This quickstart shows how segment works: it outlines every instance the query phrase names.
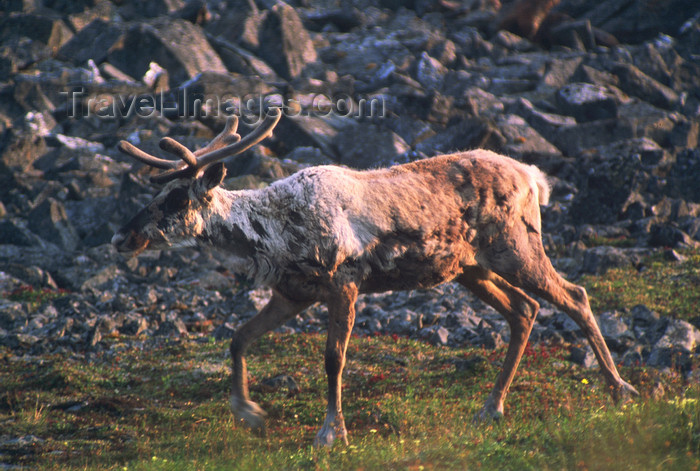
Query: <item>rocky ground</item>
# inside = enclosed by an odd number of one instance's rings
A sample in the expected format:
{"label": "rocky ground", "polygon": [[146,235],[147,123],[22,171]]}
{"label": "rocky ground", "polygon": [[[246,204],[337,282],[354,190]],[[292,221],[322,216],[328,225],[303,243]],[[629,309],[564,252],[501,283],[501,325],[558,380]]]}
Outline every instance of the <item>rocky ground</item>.
{"label": "rocky ground", "polygon": [[[157,154],[158,139],[167,135],[192,146],[205,144],[223,125],[226,111],[239,113],[251,120],[260,101],[287,106],[274,138],[228,163],[228,188],[258,188],[310,164],[335,163],[361,168],[388,165],[455,150],[485,147],[540,166],[553,178],[553,202],[543,209],[546,245],[556,265],[568,278],[633,264],[651,251],[697,247],[700,235],[700,2],[676,0],[664,2],[621,0],[503,1],[493,0],[333,1],[155,0],[7,1],[0,16],[0,344],[20,356],[62,351],[82,353],[182,339],[226,338],[270,296],[227,271],[225,254],[208,251],[153,252],[125,261],[108,244],[114,231],[148,201],[155,189],[147,182],[151,171],[119,154],[115,143],[124,138]],[[462,289],[450,284],[432,290],[365,296],[358,301],[357,333],[411,335],[439,344],[501,346],[509,338],[505,321]],[[673,354],[696,355],[700,331],[689,322],[664,318],[639,304],[625,313],[605,312],[598,316],[606,338],[621,363],[671,366]],[[532,335],[535,340],[579,343],[580,331],[566,316],[545,305]],[[304,331],[325,329],[325,309],[312,307],[280,330]],[[572,360],[594,365],[590,350],[573,348]],[[626,240],[625,247],[595,246],[590,240]]]}

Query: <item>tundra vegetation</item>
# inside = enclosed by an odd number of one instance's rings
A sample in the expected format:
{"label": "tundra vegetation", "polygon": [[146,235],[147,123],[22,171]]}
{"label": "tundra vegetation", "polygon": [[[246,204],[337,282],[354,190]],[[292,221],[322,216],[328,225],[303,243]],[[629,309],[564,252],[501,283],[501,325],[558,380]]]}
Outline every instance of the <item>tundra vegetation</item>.
{"label": "tundra vegetation", "polygon": [[[0,469],[412,469],[698,469],[698,331],[700,211],[700,2],[608,0],[320,0],[286,1],[217,0],[5,1],[0,11]],[[309,446],[324,419],[323,339],[329,315],[317,304],[249,347],[250,397],[269,413],[265,437],[243,430],[230,414],[226,399],[231,391],[227,341],[270,295],[233,276],[221,254],[202,250],[148,252],[126,262],[109,243],[114,231],[154,196],[147,167],[134,166],[116,147],[123,139],[156,154],[159,140],[166,135],[197,149],[225,126],[221,108],[269,99],[290,105],[273,138],[226,164],[228,189],[261,189],[310,165],[339,164],[359,169],[383,167],[459,150],[487,149],[542,168],[552,180],[551,204],[542,211],[544,246],[556,269],[570,281],[585,287],[621,376],[641,393],[632,403],[614,406],[583,335],[565,315],[538,297],[541,308],[499,423],[471,425],[505,362],[508,323],[455,283],[412,294],[362,295],[343,379],[349,444],[316,451]]]}
{"label": "tundra vegetation", "polygon": [[[344,379],[346,424],[351,431],[350,444],[329,450],[309,446],[323,420],[324,370],[320,361],[326,341],[321,333],[290,334],[270,333],[249,349],[250,394],[269,412],[266,436],[255,435],[235,422],[228,407],[230,368],[226,342],[204,337],[194,341],[164,342],[160,348],[144,350],[127,345],[126,338],[111,337],[109,353],[90,355],[88,359],[68,354],[21,358],[5,348],[0,352],[0,443],[2,462],[39,469],[377,469],[674,469],[693,470],[700,466],[700,386],[696,376],[687,376],[672,368],[664,370],[643,366],[621,367],[621,374],[637,387],[641,396],[631,403],[617,406],[610,399],[597,368],[589,369],[570,362],[568,347],[556,344],[528,345],[506,405],[503,421],[476,427],[470,421],[481,406],[504,359],[505,348],[449,348],[391,335],[352,337]],[[618,296],[603,302],[624,303],[628,298],[673,290],[675,296],[653,297],[654,307],[664,316],[694,317],[695,292],[675,288],[700,274],[700,254],[689,250],[683,263],[662,262],[659,256],[645,260],[649,268],[639,274],[635,268],[609,270],[605,275],[584,277],[583,284],[593,295],[614,289]],[[270,385],[269,379],[290,374],[299,388]],[[10,441],[1,437],[24,437]]]}

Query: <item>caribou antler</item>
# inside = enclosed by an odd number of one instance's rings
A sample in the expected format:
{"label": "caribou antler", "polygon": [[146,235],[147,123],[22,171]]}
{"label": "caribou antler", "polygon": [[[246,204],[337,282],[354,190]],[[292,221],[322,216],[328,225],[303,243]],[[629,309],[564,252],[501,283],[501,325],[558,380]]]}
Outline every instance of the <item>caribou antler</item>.
{"label": "caribou antler", "polygon": [[263,121],[258,127],[242,139],[237,132],[238,120],[236,116],[230,117],[227,121],[224,130],[206,146],[194,152],[170,137],[164,137],[159,144],[162,149],[180,158],[182,162],[171,160],[161,159],[145,152],[126,141],[122,140],[117,146],[120,151],[147,165],[167,171],[150,178],[153,183],[163,183],[177,179],[194,177],[199,170],[215,162],[231,156],[239,154],[252,147],[271,135],[274,128],[281,118],[280,108],[272,108]]}

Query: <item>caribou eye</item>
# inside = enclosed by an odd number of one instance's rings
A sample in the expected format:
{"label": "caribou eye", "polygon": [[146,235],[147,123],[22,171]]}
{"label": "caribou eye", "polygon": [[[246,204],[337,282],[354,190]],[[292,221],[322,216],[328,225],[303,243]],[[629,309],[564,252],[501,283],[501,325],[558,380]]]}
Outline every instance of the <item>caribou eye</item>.
{"label": "caribou eye", "polygon": [[171,191],[168,195],[165,200],[165,213],[172,213],[180,211],[186,209],[189,205],[190,201],[187,189],[182,188],[178,188]]}

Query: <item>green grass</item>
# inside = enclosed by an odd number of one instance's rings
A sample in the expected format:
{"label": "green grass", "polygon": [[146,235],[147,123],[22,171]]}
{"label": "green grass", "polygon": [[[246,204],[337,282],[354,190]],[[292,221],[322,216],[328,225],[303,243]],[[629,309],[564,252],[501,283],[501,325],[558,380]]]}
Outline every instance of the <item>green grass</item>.
{"label": "green grass", "polygon": [[[27,465],[37,469],[185,470],[196,469],[638,469],[697,469],[700,459],[700,386],[685,384],[677,374],[663,375],[645,368],[623,369],[623,373],[642,393],[642,399],[623,407],[611,404],[599,373],[567,363],[565,349],[556,346],[528,348],[506,404],[505,419],[499,424],[475,426],[470,421],[490,389],[504,355],[504,350],[446,349],[395,337],[352,338],[344,382],[344,408],[351,444],[330,450],[312,450],[310,444],[324,417],[325,383],[322,358],[324,335],[298,335],[268,335],[254,346],[249,357],[252,397],[269,413],[267,435],[260,438],[234,422],[228,409],[229,373],[225,343],[184,343],[151,351],[125,350],[117,356],[94,357],[90,362],[62,356],[45,357],[41,361],[19,360],[6,352],[0,359],[0,435],[15,437],[33,435],[46,440],[27,449],[0,449],[0,462]],[[263,388],[260,380],[282,373],[294,375],[302,391],[296,394]],[[486,358],[473,371],[457,371],[454,362],[478,356]],[[651,391],[659,380],[668,394],[662,399],[651,399]],[[75,411],[69,406],[82,403]]]}
{"label": "green grass", "polygon": [[47,288],[38,289],[28,285],[24,285],[9,292],[1,293],[0,297],[17,302],[21,302],[28,306],[30,311],[34,310],[42,304],[48,301],[56,299],[65,296],[68,292],[61,289],[56,290]]}
{"label": "green grass", "polygon": [[[107,340],[119,354],[18,357],[8,350],[0,350],[0,441],[32,435],[43,440],[27,445],[0,445],[0,462],[44,470],[177,470],[288,469],[439,470],[446,469],[627,470],[670,469],[687,470],[700,469],[700,383],[685,381],[679,374],[642,367],[620,369],[623,376],[641,392],[641,397],[623,407],[611,403],[598,370],[586,370],[567,361],[568,351],[559,345],[528,347],[506,403],[505,418],[498,424],[474,426],[470,420],[487,396],[503,360],[504,349],[491,351],[475,348],[447,349],[397,337],[352,338],[344,380],[344,410],[351,445],[338,445],[331,450],[314,450],[310,445],[324,418],[326,388],[323,358],[324,335],[267,335],[253,346],[248,357],[251,395],[268,413],[267,436],[259,437],[235,422],[228,408],[230,370],[226,342],[185,342],[144,351],[122,345],[119,338]],[[613,269],[600,277],[583,277],[596,313],[643,303],[664,315],[686,318],[697,316],[700,303],[700,253],[690,251],[684,262],[670,263],[655,255],[644,260],[647,270]],[[264,388],[262,380],[280,374],[292,374],[301,388],[297,394]],[[454,364],[473,357],[483,359],[470,371],[458,371]],[[19,293],[27,304],[43,302],[37,293]]]}
{"label": "green grass", "polygon": [[587,289],[594,312],[598,313],[608,310],[629,308],[638,304],[643,304],[665,316],[686,319],[700,316],[700,250],[682,252],[686,260],[679,262],[670,262],[663,260],[662,254],[646,257],[643,262],[644,270],[640,271],[632,267],[610,269],[603,275],[599,276],[585,275],[580,281]]}
{"label": "green grass", "polygon": [[635,239],[623,236],[612,237],[608,237],[593,235],[586,238],[585,242],[588,247],[605,246],[609,246],[623,248],[630,248],[636,246],[636,241]]}

